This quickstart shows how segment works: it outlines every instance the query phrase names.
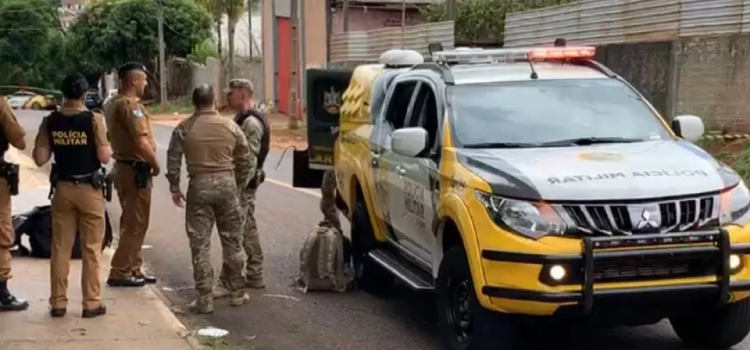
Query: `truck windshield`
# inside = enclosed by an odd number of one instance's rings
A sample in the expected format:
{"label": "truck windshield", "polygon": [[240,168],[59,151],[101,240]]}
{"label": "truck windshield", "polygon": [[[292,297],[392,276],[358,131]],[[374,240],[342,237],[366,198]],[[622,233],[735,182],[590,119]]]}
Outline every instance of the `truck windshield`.
{"label": "truck windshield", "polygon": [[451,86],[451,95],[453,110],[453,125],[458,142],[464,147],[483,147],[480,145],[525,145],[531,147],[540,145],[557,146],[575,145],[575,140],[604,141],[608,143],[621,141],[625,142],[670,139],[670,134],[655,114],[639,96],[626,85],[616,79],[582,79],[578,80],[548,80]]}

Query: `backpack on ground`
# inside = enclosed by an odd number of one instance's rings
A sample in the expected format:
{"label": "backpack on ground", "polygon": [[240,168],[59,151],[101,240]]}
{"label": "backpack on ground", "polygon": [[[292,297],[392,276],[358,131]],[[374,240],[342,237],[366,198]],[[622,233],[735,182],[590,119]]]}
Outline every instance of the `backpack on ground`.
{"label": "backpack on ground", "polygon": [[[14,245],[20,253],[21,256],[28,256],[47,259],[51,257],[51,244],[53,232],[52,227],[52,213],[50,205],[36,207],[29,212],[13,216],[13,225],[15,233],[15,241]],[[105,229],[102,246],[102,250],[110,246],[113,240],[113,231],[108,213],[105,208]],[[77,233],[71,254],[71,259],[81,259],[82,255],[80,237],[80,233]],[[28,236],[30,247],[25,247],[21,240],[24,235]]]}
{"label": "backpack on ground", "polygon": [[353,272],[350,262],[351,241],[324,219],[318,226],[313,229],[307,238],[300,252],[300,276],[297,281],[304,293],[310,290],[326,290],[344,292],[352,288]]}

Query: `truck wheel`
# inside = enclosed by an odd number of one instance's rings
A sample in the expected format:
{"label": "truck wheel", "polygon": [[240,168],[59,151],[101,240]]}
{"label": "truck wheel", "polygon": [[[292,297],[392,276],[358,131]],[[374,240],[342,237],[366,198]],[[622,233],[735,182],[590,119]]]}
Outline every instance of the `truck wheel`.
{"label": "truck wheel", "polygon": [[463,247],[457,246],[448,250],[444,256],[439,270],[436,286],[439,327],[449,350],[519,350],[519,321],[513,316],[486,310],[478,303],[467,257]]}
{"label": "truck wheel", "polygon": [[371,223],[364,199],[360,199],[355,206],[352,219],[351,231],[352,245],[352,259],[354,267],[357,287],[368,292],[378,295],[386,295],[391,293],[394,288],[394,277],[382,267],[374,262],[369,258],[368,253],[374,249],[383,248],[384,244],[380,242],[375,238]]}
{"label": "truck wheel", "polygon": [[715,308],[703,311],[698,314],[670,318],[670,322],[674,331],[683,342],[690,346],[705,349],[728,349],[744,340],[750,331],[750,299],[745,299],[738,302],[732,303]]}

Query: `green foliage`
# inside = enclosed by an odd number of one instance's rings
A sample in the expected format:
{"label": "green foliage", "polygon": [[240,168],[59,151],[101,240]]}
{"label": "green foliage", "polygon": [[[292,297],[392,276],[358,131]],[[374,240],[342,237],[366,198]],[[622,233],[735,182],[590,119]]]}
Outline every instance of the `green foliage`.
{"label": "green foliage", "polygon": [[51,6],[51,0],[0,0],[0,85],[28,85],[52,88],[58,83],[59,75],[49,73],[55,71],[55,62],[51,60],[64,50],[63,42],[55,8]]}
{"label": "green foliage", "polygon": [[747,182],[750,182],[750,147],[745,146],[742,150],[736,157],[731,165],[734,170]]}
{"label": "green foliage", "polygon": [[208,39],[194,47],[191,54],[187,55],[187,59],[195,63],[201,64],[205,64],[208,58],[218,58],[219,56],[218,47],[215,41],[211,39]]}
{"label": "green foliage", "polygon": [[[68,34],[68,52],[75,60],[77,69],[88,73],[108,71],[130,61],[138,61],[146,64],[158,56],[158,4],[152,0],[137,0],[123,1],[111,0],[95,3],[87,8],[70,28]],[[199,6],[192,0],[163,0],[165,24],[164,32],[167,56],[186,57],[196,45],[203,42],[211,36],[212,17],[204,8]]]}
{"label": "green foliage", "polygon": [[[504,21],[507,13],[522,11],[569,3],[575,0],[456,0],[455,19],[456,42],[471,44],[499,44],[503,43],[504,27]],[[439,22],[449,20],[445,2],[440,4],[430,5],[422,9],[422,16],[426,22]]]}

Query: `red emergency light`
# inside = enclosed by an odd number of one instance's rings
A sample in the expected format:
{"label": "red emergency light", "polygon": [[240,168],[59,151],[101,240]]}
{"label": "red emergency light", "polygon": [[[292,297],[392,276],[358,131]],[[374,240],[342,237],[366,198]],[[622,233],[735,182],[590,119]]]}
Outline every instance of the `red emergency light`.
{"label": "red emergency light", "polygon": [[596,47],[587,47],[583,46],[581,47],[560,47],[538,48],[531,49],[528,53],[529,59],[536,60],[571,59],[583,59],[595,57],[596,51]]}

